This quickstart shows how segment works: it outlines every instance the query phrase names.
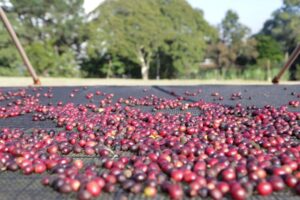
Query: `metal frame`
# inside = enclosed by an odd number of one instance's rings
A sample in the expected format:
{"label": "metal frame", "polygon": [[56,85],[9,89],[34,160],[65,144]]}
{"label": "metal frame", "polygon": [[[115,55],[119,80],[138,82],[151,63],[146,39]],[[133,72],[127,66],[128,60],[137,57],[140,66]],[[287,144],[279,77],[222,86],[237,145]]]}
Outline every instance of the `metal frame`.
{"label": "metal frame", "polygon": [[280,71],[277,76],[274,77],[272,81],[273,84],[278,84],[280,80],[280,79],[286,70],[293,64],[300,54],[300,43],[294,50],[293,52],[284,66]]}
{"label": "metal frame", "polygon": [[30,62],[28,57],[19,40],[13,28],[4,11],[0,5],[0,16],[4,24],[4,25],[12,39],[23,61],[26,67],[33,79],[34,85],[41,85],[41,82],[36,73]]}

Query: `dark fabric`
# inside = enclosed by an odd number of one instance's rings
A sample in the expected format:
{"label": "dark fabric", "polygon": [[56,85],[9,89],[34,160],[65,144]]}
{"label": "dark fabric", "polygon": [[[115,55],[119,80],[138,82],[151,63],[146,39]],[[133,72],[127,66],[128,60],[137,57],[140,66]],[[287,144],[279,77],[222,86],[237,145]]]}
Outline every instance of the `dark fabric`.
{"label": "dark fabric", "polygon": [[[214,102],[230,106],[240,103],[244,106],[250,106],[254,105],[258,107],[262,107],[268,104],[277,107],[288,104],[290,100],[300,100],[297,96],[300,92],[300,85],[282,86],[256,86],[216,85],[202,85],[198,86],[134,86],[130,87],[110,86],[76,87],[45,87],[41,88],[37,91],[33,91],[33,88],[25,88],[29,93],[41,93],[41,103],[46,104],[51,103],[55,104],[59,101],[68,102],[74,102],[75,104],[86,103],[90,101],[84,97],[88,92],[94,92],[98,90],[108,93],[114,93],[114,101],[121,97],[126,98],[130,96],[137,97],[141,97],[152,94],[162,98],[175,98],[179,95],[184,95],[186,91],[191,92],[196,92],[202,89],[202,92],[195,96],[186,95],[186,102],[193,102],[202,99],[209,102]],[[23,175],[19,172],[14,173],[10,172],[0,172],[0,200],[9,200],[14,199],[18,200],[29,199],[37,200],[46,199],[72,199],[76,198],[75,194],[67,196],[59,194],[48,187],[43,187],[41,183],[41,175],[31,175],[27,176]],[[38,128],[57,129],[54,122],[50,121],[46,121],[32,122],[32,114],[27,114],[20,117],[4,119],[0,119],[0,128],[4,127],[15,128],[21,128],[29,132],[33,128]],[[271,196],[272,197],[264,198],[257,196],[253,196],[249,199],[287,199],[291,200],[300,198],[288,190]],[[98,199],[120,199],[121,190],[111,195],[104,194]],[[241,92],[242,98],[238,100],[231,100],[231,94]],[[224,97],[224,101],[213,100],[217,98],[210,94],[218,92]],[[0,88],[0,92],[16,91],[21,88]],[[49,98],[42,95],[49,90],[53,92],[54,98]],[[92,162],[95,157],[82,156],[85,162]],[[75,89],[79,89],[75,96],[72,98],[68,95]],[[155,199],[168,199],[168,197],[160,193]],[[143,199],[143,196],[135,196],[130,194],[129,199]],[[174,113],[183,112],[178,109],[176,110],[162,110],[166,112]],[[0,101],[0,106],[6,105],[10,100]],[[292,111],[299,112],[300,108],[288,108]],[[102,97],[97,97],[93,98],[94,102],[100,101]],[[198,114],[199,110],[188,110],[194,114]],[[139,107],[144,110],[151,111],[148,107]],[[297,94],[292,96],[292,93]]]}

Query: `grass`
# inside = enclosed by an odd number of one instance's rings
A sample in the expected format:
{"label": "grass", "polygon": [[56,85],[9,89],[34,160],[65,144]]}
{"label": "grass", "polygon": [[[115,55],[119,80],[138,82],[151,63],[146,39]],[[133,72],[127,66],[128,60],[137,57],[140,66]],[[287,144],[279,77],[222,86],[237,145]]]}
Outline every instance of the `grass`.
{"label": "grass", "polygon": [[[145,81],[137,79],[111,79],[81,78],[46,78],[42,77],[41,80],[43,86],[80,86],[87,85],[85,86],[100,85],[105,85],[124,86],[157,85],[197,85],[206,84],[219,85],[217,84],[226,85],[269,85],[272,83],[266,81],[244,80],[237,80],[239,79],[231,80],[190,80],[165,80],[167,79],[161,80],[151,80]],[[33,80],[29,77],[0,77],[0,87],[17,86],[28,86],[33,85]],[[289,82],[283,81],[282,84],[300,84],[300,82]]]}

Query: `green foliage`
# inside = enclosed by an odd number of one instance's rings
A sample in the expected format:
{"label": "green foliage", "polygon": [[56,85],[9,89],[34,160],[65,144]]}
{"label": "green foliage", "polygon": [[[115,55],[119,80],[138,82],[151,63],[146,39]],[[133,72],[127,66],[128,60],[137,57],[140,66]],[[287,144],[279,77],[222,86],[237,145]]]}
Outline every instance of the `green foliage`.
{"label": "green foliage", "polygon": [[[80,76],[78,54],[79,56],[84,31],[82,29],[83,19],[83,7],[82,9],[83,0],[57,0],[51,1],[43,0],[39,1],[33,0],[0,0],[0,2],[4,7],[7,14],[28,53],[29,58],[36,69],[39,73],[45,76]],[[25,71],[20,69],[23,67],[20,59],[15,59],[18,57],[17,52],[10,40],[6,31],[1,26],[0,31],[0,35],[6,35],[5,38],[0,40],[0,45],[5,47],[0,50],[7,53],[0,53],[0,66],[4,66],[10,70],[14,71],[18,67],[21,76]],[[6,75],[5,70],[0,70],[1,75]]]}
{"label": "green foliage", "polygon": [[44,42],[36,41],[38,42],[34,42],[29,46],[27,48],[27,53],[31,60],[32,65],[36,67],[37,73],[42,75],[43,76],[59,76],[70,77],[79,76],[79,70],[75,68],[76,64],[74,60],[74,52],[69,49],[65,49],[62,54],[58,54],[58,52],[53,49],[53,44],[49,41],[42,41]]}
{"label": "green foliage", "polygon": [[280,42],[282,49],[286,51],[290,51],[295,47],[297,43],[300,43],[300,1],[298,0],[285,0],[284,5],[273,13],[273,17],[265,23],[263,29],[262,28],[262,33],[270,36],[274,38],[275,40]]}
{"label": "green foliage", "polygon": [[[223,80],[230,80],[234,79],[241,80],[250,80],[261,81],[265,81],[267,76],[268,76],[268,72],[266,68],[262,68],[261,65],[248,65],[250,66],[246,66],[244,69],[233,67],[229,67],[225,72],[224,70],[224,74],[221,78],[219,75],[219,70],[217,69],[212,69],[204,70],[200,71],[200,72],[197,77],[198,78],[202,80],[212,80],[216,79]],[[270,77],[273,77],[278,74],[278,73],[282,67],[282,63],[276,63],[271,66],[270,73]],[[287,71],[281,79],[282,80],[289,80],[289,76],[291,75]]]}
{"label": "green foliage", "polygon": [[231,10],[228,10],[226,14],[224,19],[222,21],[220,26],[221,38],[225,44],[230,45],[236,45],[240,44],[242,40],[243,40],[248,36],[250,35],[250,29],[244,25],[239,22],[239,17],[237,13]]}
{"label": "green foliage", "polygon": [[[0,24],[0,75],[11,76],[19,76],[24,74],[25,68],[23,68],[21,59],[9,35],[2,23],[1,21]],[[12,14],[8,15],[11,16],[11,22],[16,26],[14,27],[19,33],[24,32],[24,30],[16,19],[16,14]]]}
{"label": "green foliage", "polygon": [[[300,43],[300,0],[284,0],[284,5],[273,13],[273,17],[265,23],[263,28],[261,32],[263,34],[268,35],[273,38],[280,43],[282,50],[290,54],[296,46],[296,45]],[[300,64],[300,57],[295,63],[295,64],[291,66],[290,71],[290,80],[297,80],[297,64]]]}
{"label": "green foliage", "polygon": [[299,63],[296,67],[296,79],[299,80],[300,80],[300,65]]}
{"label": "green foliage", "polygon": [[[149,69],[154,58],[162,52],[171,59],[172,64],[175,76],[182,76],[197,70],[197,64],[203,59],[205,45],[208,40],[213,40],[214,36],[214,31],[203,18],[203,14],[198,10],[194,10],[186,1],[180,0],[161,0],[145,1],[133,0],[119,1],[121,0],[112,1],[108,0],[96,9],[90,16],[92,20],[90,24],[90,39],[88,45],[88,55],[91,57],[101,57],[108,53],[113,57],[117,55],[128,58],[132,62],[140,66],[143,78],[147,79]],[[165,66],[163,62],[161,66]]]}
{"label": "green foliage", "polygon": [[134,62],[149,66],[153,53],[158,47],[161,42],[161,36],[164,32],[155,25],[159,22],[158,16],[158,9],[155,9],[155,3],[148,1],[107,1],[98,8],[93,14],[98,16],[95,17],[90,25],[91,34],[89,42],[88,51],[89,56],[96,57],[107,54],[108,51],[112,56],[118,55],[129,58]]}
{"label": "green foliage", "polygon": [[247,65],[255,63],[258,54],[256,50],[256,40],[249,37],[250,33],[250,29],[244,25],[239,22],[239,16],[233,10],[229,10],[226,14],[219,27],[220,34],[218,42],[213,42],[209,47],[207,52],[207,56],[215,61],[219,72],[219,76],[225,77],[227,72],[229,68],[237,66],[243,70]]}
{"label": "green foliage", "polygon": [[236,48],[237,56],[238,54],[235,64],[236,62],[236,65],[244,67],[245,66],[250,64],[254,64],[259,54],[258,55],[257,48],[257,41],[253,38],[248,38],[242,42],[241,43],[239,46],[238,44]]}
{"label": "green foliage", "polygon": [[[192,8],[185,0],[107,0],[96,8],[91,14],[83,15],[83,0],[0,0],[0,4],[5,10],[27,52],[30,59],[38,74],[44,76],[61,76],[72,77],[76,76],[95,77],[105,77],[154,78],[158,75],[162,78],[177,78],[216,77],[225,79],[236,78],[254,79],[267,77],[265,71],[268,70],[268,77],[278,69],[277,64],[282,62],[284,52],[290,53],[300,41],[300,0],[284,0],[283,6],[274,12],[273,17],[265,23],[264,27],[260,34],[251,37],[249,28],[241,23],[236,12],[229,10],[219,26],[219,32],[205,21],[202,10]],[[22,62],[17,51],[2,23],[0,29],[0,75],[10,76],[29,75]],[[199,67],[204,58],[212,58],[216,65],[216,69],[208,71]],[[299,71],[300,57],[297,61],[299,67],[295,65],[290,69],[291,79],[300,78]]]}
{"label": "green foliage", "polygon": [[127,58],[119,56],[111,57],[111,54],[105,54],[105,55],[97,57],[88,57],[84,59],[81,65],[81,69],[84,76],[87,77],[125,77],[138,78],[140,75],[139,70],[139,66],[132,62]]}
{"label": "green foliage", "polygon": [[260,34],[262,35],[257,35],[255,38],[257,42],[257,50],[259,55],[258,58],[261,59],[268,59],[276,62],[284,60],[283,59],[283,53],[280,45],[276,40],[269,36]]}

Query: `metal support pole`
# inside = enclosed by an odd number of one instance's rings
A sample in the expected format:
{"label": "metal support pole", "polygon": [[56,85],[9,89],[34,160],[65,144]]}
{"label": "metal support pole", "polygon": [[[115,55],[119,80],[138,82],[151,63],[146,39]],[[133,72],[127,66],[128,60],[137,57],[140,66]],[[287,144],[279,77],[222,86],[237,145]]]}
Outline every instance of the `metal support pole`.
{"label": "metal support pole", "polygon": [[273,84],[278,84],[280,79],[284,73],[295,61],[300,54],[300,43],[294,50],[293,52],[284,66],[280,71],[277,76],[274,77],[272,81]]}
{"label": "metal support pole", "polygon": [[26,54],[14,30],[5,13],[3,9],[0,6],[0,16],[5,26],[15,45],[18,50],[21,57],[25,65],[33,79],[34,83],[34,85],[41,85],[41,83],[39,79]]}

